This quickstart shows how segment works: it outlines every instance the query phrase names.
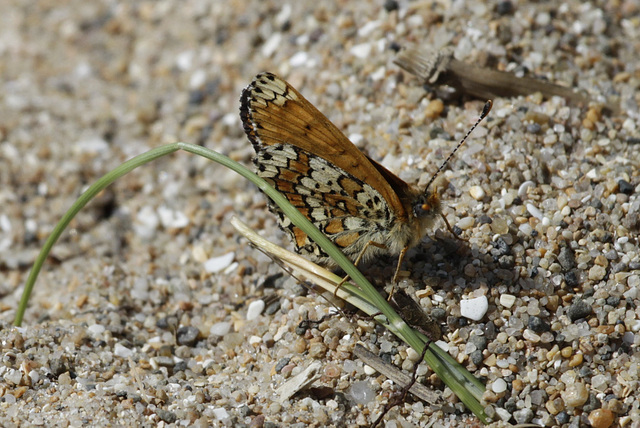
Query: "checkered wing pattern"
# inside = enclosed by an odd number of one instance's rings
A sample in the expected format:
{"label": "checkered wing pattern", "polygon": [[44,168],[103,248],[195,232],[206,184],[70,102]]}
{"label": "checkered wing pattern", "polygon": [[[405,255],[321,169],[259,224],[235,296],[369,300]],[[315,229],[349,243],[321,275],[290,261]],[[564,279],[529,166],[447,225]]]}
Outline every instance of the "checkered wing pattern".
{"label": "checkered wing pattern", "polygon": [[[412,205],[421,193],[413,189],[396,176],[364,155],[323,115],[289,84],[271,73],[262,73],[244,90],[241,100],[241,116],[246,133],[253,145],[257,155],[255,161],[257,172],[285,196],[304,215],[321,230],[353,261],[369,241],[384,245],[387,252],[396,253],[422,237],[424,232],[414,234],[417,225],[411,212]],[[291,237],[300,253],[309,255],[317,262],[332,264],[322,250],[303,232],[292,224],[274,204],[270,204],[271,210],[278,215],[280,225]],[[379,247],[369,246],[365,258],[379,251]]]}

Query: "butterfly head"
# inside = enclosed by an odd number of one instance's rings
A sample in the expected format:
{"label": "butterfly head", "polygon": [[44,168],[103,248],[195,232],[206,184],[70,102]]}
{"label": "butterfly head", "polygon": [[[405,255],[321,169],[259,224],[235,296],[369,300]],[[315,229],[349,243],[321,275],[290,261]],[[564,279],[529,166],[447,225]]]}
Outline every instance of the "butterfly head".
{"label": "butterfly head", "polygon": [[438,194],[437,189],[431,192],[428,188],[426,191],[417,198],[413,205],[413,214],[416,218],[420,219],[424,219],[432,217],[440,213],[441,206],[439,192]]}

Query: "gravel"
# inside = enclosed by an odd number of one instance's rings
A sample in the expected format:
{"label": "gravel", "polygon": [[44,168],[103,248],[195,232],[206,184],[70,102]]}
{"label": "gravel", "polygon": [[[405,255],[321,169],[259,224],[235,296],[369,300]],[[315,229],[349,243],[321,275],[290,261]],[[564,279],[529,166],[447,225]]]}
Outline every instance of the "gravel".
{"label": "gravel", "polygon": [[[333,306],[282,273],[275,263],[240,239],[228,221],[234,214],[274,242],[291,249],[255,187],[222,167],[185,153],[173,154],[128,174],[103,192],[77,215],[52,251],[37,282],[22,327],[10,326],[31,264],[56,223],[86,187],[130,157],[177,140],[203,145],[250,166],[253,151],[243,132],[238,113],[240,92],[259,71],[270,70],[286,78],[371,156],[409,182],[424,185],[477,118],[484,103],[428,87],[392,64],[397,48],[412,43],[437,49],[453,44],[456,59],[573,86],[595,102],[580,109],[559,98],[496,98],[489,118],[479,126],[437,179],[447,220],[462,235],[459,241],[441,223],[405,258],[401,288],[420,295],[420,304],[442,324],[444,348],[491,388],[484,396],[488,415],[514,423],[571,426],[635,426],[640,424],[640,404],[636,397],[640,374],[640,253],[637,248],[640,220],[638,69],[638,3],[625,1],[612,6],[573,1],[554,4],[509,1],[440,3],[406,1],[322,2],[227,1],[108,2],[11,0],[0,6],[0,62],[2,69],[0,101],[0,425],[93,426],[308,426],[368,426],[400,388],[351,356],[357,341],[398,367],[411,369],[414,353],[369,320],[340,314],[325,318]],[[421,367],[417,380],[442,393],[442,404],[416,403],[412,395],[385,416],[398,425],[467,426],[476,421],[429,370]],[[363,267],[366,275],[389,289],[396,260],[384,257]],[[279,388],[317,362],[320,368],[292,396],[283,396]],[[478,321],[462,317],[461,301],[487,299]],[[614,113],[599,108],[598,103],[616,107]]]}

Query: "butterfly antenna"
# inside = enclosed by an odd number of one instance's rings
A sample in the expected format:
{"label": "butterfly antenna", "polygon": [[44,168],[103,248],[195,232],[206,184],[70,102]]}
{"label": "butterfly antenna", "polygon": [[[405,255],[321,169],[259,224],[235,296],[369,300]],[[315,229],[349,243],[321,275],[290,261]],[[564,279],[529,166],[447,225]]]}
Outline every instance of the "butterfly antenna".
{"label": "butterfly antenna", "polygon": [[472,132],[489,113],[492,107],[492,101],[488,100],[485,104],[483,108],[482,112],[479,118],[453,150],[447,158],[441,165],[432,177],[425,187],[425,191],[429,188],[439,174],[445,167],[454,155],[458,149],[462,146]]}

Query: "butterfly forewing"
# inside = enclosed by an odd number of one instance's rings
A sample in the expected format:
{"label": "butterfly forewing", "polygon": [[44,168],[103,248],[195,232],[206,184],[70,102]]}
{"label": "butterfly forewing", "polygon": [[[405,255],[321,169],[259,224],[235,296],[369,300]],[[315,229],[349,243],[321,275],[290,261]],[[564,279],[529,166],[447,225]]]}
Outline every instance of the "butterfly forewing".
{"label": "butterfly forewing", "polygon": [[311,154],[322,158],[375,188],[387,202],[397,217],[402,218],[406,216],[405,209],[396,192],[369,160],[341,131],[289,84],[271,73],[260,73],[243,93],[241,114],[247,134],[255,147],[280,143],[296,146]]}
{"label": "butterfly forewing", "polygon": [[[354,261],[371,241],[381,245],[370,246],[365,258],[385,248],[392,253],[396,253],[420,239],[424,225],[411,214],[411,206],[421,194],[385,168],[371,160],[353,145],[335,126],[288,83],[271,73],[261,73],[242,93],[241,116],[245,130],[256,151],[255,162],[259,175],[268,181]],[[325,253],[286,217],[276,205],[270,204],[270,209],[278,215],[280,225],[291,237],[299,252],[313,256],[316,261],[331,264]]]}

